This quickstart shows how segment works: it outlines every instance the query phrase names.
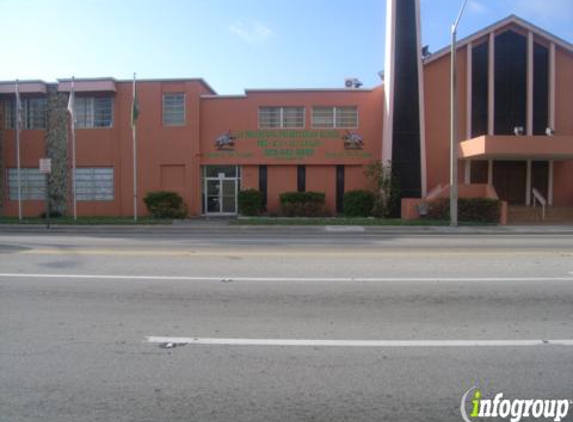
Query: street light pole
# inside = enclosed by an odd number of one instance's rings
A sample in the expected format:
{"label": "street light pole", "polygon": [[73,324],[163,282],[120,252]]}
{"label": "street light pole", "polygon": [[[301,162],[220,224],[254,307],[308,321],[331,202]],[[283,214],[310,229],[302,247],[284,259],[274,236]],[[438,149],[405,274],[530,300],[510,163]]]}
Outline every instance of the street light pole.
{"label": "street light pole", "polygon": [[458,156],[457,125],[457,92],[456,87],[457,81],[456,58],[457,28],[467,3],[467,0],[464,0],[456,20],[451,27],[451,81],[450,93],[451,95],[450,102],[451,106],[450,111],[450,225],[454,227],[458,225],[458,169],[457,162]]}

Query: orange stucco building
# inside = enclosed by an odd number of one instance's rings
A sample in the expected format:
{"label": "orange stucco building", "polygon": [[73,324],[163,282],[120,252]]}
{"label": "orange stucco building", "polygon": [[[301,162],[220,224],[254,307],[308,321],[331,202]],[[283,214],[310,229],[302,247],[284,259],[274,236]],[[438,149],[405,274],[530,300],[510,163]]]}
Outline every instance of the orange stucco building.
{"label": "orange stucco building", "polygon": [[[136,85],[140,112],[137,122],[137,178],[138,214],[146,215],[142,199],[146,193],[159,190],[177,191],[184,199],[191,215],[237,215],[237,191],[251,187],[263,191],[269,214],[279,214],[279,193],[290,191],[324,191],[329,214],[341,212],[344,191],[368,188],[363,166],[375,161],[399,163],[402,177],[411,184],[404,196],[417,200],[442,195],[449,185],[449,54],[447,49],[419,58],[417,134],[401,153],[398,148],[405,131],[394,124],[394,131],[389,131],[393,116],[399,116],[399,107],[408,109],[409,96],[399,89],[399,72],[393,74],[387,60],[385,81],[373,89],[357,88],[353,81],[341,89],[247,90],[244,95],[220,96],[202,79],[139,80]],[[530,205],[537,194],[551,206],[573,208],[573,46],[513,15],[458,42],[458,179],[461,185],[487,185],[491,188],[478,191],[497,196],[511,206]],[[20,125],[20,194],[17,181],[15,81],[0,82],[0,170],[2,185],[1,214],[15,216],[21,211],[24,216],[36,216],[44,211],[47,191],[53,208],[71,215],[73,186],[71,173],[73,152],[68,99],[73,84],[67,79],[52,83],[21,80],[18,84],[23,119]],[[104,79],[74,79],[76,183],[77,215],[131,216],[134,211],[134,153],[131,122],[133,81]],[[48,179],[39,170],[39,158],[52,158],[52,171]],[[388,101],[389,91],[402,98],[402,105]]]}

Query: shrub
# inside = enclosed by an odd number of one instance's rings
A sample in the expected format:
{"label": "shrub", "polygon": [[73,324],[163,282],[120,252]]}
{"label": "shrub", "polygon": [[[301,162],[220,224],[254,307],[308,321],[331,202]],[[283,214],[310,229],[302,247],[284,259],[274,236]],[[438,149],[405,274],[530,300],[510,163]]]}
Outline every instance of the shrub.
{"label": "shrub", "polygon": [[158,191],[154,192],[150,192],[143,198],[148,211],[153,217],[158,219],[181,218],[185,218],[187,214],[187,208],[182,198],[178,193],[169,191]]}
{"label": "shrub", "polygon": [[[499,223],[501,214],[501,203],[499,200],[487,198],[458,198],[458,220],[465,222]],[[450,200],[447,198],[442,198],[431,202],[430,203],[427,217],[430,219],[441,220],[448,220],[450,217]]]}
{"label": "shrub", "polygon": [[[57,210],[50,210],[50,218],[59,218],[63,217],[63,213]],[[40,218],[44,218],[43,219],[47,218],[47,214],[46,211],[45,211],[40,214]]]}
{"label": "shrub", "polygon": [[287,192],[280,195],[281,210],[283,215],[290,217],[316,217],[324,215],[325,198],[325,194],[321,192]]}
{"label": "shrub", "polygon": [[259,215],[262,209],[263,203],[263,197],[262,193],[255,189],[248,189],[239,191],[238,195],[238,199],[239,213],[246,216],[255,216]]}
{"label": "shrub", "polygon": [[370,188],[375,196],[373,209],[371,215],[378,218],[399,217],[401,205],[401,187],[399,175],[393,172],[391,162],[387,161],[385,164],[380,161],[374,161],[365,166],[364,173],[369,180]]}
{"label": "shrub", "polygon": [[354,191],[349,191],[344,194],[343,207],[344,215],[348,217],[367,217],[372,215],[375,202],[375,196],[373,192],[365,190],[352,190]]}

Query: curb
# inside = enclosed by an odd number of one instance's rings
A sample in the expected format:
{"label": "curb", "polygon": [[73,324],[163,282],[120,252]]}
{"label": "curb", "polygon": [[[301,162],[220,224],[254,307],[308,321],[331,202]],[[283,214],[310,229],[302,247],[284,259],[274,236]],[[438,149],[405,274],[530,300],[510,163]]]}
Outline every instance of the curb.
{"label": "curb", "polygon": [[42,225],[28,225],[0,224],[0,235],[6,233],[71,234],[80,234],[84,233],[95,234],[119,234],[124,233],[186,235],[197,233],[226,233],[233,234],[262,233],[299,234],[345,235],[352,236],[383,234],[400,235],[529,235],[573,235],[573,226],[490,226],[482,227],[464,226],[460,227],[440,226],[346,226],[342,225],[326,226],[298,225],[228,225],[224,223],[215,223],[197,222],[186,224],[160,225],[144,225],[140,226],[122,225],[51,225],[49,229]]}

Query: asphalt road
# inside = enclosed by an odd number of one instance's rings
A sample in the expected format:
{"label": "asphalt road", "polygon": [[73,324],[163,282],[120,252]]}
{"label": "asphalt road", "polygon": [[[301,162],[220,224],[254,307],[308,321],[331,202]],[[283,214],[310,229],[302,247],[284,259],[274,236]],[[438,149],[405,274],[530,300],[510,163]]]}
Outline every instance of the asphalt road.
{"label": "asphalt road", "polygon": [[[0,421],[150,421],[461,421],[460,404],[463,394],[476,385],[487,399],[500,392],[512,399],[573,399],[573,345],[551,344],[552,340],[573,340],[573,239],[569,236],[482,235],[473,236],[342,233],[307,234],[296,231],[184,231],[167,233],[0,233]],[[302,340],[300,345],[231,345],[227,339]],[[163,341],[150,343],[149,336],[190,338],[191,344]],[[524,340],[540,341],[538,346],[526,346]],[[365,340],[384,344],[359,345]],[[194,339],[205,340],[205,344],[193,344]],[[567,420],[573,421],[573,404]],[[330,347],[328,341],[342,341]]]}

